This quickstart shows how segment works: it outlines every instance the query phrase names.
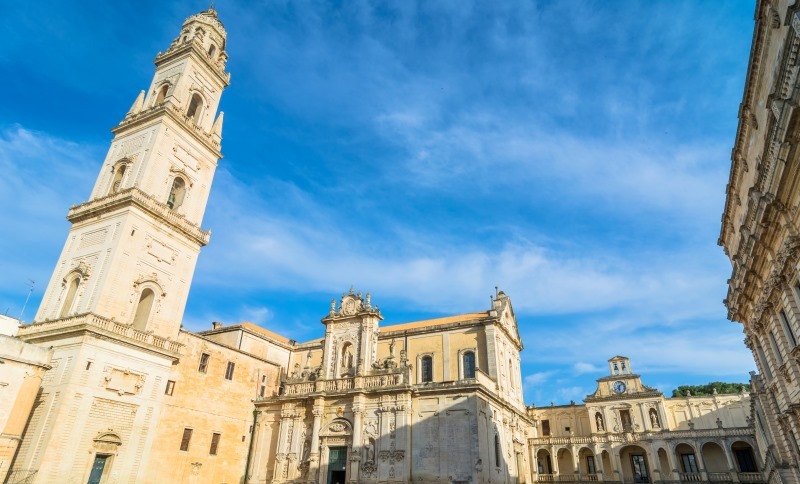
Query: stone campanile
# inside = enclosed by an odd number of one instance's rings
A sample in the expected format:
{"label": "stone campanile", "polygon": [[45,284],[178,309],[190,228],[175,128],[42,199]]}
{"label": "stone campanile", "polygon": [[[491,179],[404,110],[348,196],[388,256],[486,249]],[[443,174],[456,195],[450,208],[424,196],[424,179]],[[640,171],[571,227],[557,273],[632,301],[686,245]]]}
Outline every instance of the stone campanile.
{"label": "stone campanile", "polygon": [[221,157],[220,147],[223,112],[217,113],[222,92],[229,83],[230,75],[225,72],[226,55],[226,33],[213,8],[187,18],[178,36],[166,51],[158,54],[155,59],[156,71],[149,89],[140,93],[126,116],[112,131],[115,135],[88,201],[70,209],[67,217],[72,226],[34,322],[40,323],[89,313],[164,338],[175,338],[178,333],[199,251],[209,241],[210,233],[200,228],[217,162]]}

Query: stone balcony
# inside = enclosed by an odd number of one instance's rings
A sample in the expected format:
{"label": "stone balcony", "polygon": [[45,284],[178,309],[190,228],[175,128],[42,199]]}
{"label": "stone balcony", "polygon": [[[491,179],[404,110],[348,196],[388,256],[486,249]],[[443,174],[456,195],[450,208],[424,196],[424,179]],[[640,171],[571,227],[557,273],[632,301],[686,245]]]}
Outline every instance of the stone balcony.
{"label": "stone balcony", "polygon": [[640,484],[644,483],[661,484],[679,484],[689,482],[714,483],[723,482],[736,482],[744,484],[763,484],[766,482],[761,473],[757,472],[710,472],[706,473],[679,473],[679,480],[650,480],[646,481],[638,480],[615,480],[609,479],[602,475],[597,473],[579,474],[537,474],[533,482],[553,483],[551,482],[568,483],[601,482],[612,484]]}
{"label": "stone balcony", "polygon": [[103,197],[94,199],[73,207],[68,211],[67,219],[74,223],[97,215],[104,212],[114,210],[126,204],[133,204],[166,223],[176,228],[181,232],[198,243],[202,246],[207,245],[210,239],[210,232],[204,230],[167,206],[136,187],[132,187]]}
{"label": "stone balcony", "polygon": [[[496,382],[477,369],[475,378],[441,382],[430,382],[415,384],[411,384],[411,367],[404,367],[386,371],[380,370],[375,371],[368,375],[341,378],[337,379],[319,379],[312,381],[284,382],[281,397],[295,397],[321,393],[345,393],[352,390],[367,391],[379,391],[388,389],[409,388],[413,387],[415,391],[438,390],[450,388],[457,388],[481,386],[495,392],[497,387]],[[270,400],[275,397],[263,397],[255,401],[262,401]]]}
{"label": "stone balcony", "polygon": [[660,440],[710,438],[719,438],[740,436],[745,437],[753,435],[753,429],[749,427],[737,427],[733,428],[724,428],[693,430],[671,430],[624,433],[599,433],[588,436],[556,437],[537,437],[528,439],[529,445],[561,445],[584,444],[595,444]]}
{"label": "stone balcony", "polygon": [[135,329],[130,325],[122,323],[90,313],[86,313],[61,319],[30,324],[19,329],[17,336],[25,341],[34,342],[45,339],[51,336],[88,331],[122,343],[150,350],[169,357],[176,358],[180,356],[183,345],[173,340]]}

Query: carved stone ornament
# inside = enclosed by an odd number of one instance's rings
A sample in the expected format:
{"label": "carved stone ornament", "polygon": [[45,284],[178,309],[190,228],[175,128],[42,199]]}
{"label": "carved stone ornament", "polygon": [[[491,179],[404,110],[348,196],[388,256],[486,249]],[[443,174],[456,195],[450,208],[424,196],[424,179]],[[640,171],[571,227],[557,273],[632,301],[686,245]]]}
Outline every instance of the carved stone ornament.
{"label": "carved stone ornament", "polygon": [[329,426],[329,430],[333,432],[341,432],[346,431],[347,427],[344,423],[340,422],[334,422]]}
{"label": "carved stone ornament", "polygon": [[140,393],[145,383],[145,376],[141,374],[135,373],[127,369],[120,369],[107,367],[103,382],[105,388],[115,392],[119,395],[134,395]]}

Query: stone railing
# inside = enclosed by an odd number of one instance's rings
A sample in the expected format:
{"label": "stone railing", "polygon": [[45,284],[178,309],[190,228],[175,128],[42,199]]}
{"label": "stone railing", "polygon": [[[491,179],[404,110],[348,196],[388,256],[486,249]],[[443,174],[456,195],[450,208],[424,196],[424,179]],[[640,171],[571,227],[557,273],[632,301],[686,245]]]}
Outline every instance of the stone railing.
{"label": "stone railing", "polygon": [[138,188],[133,187],[103,197],[94,199],[73,207],[68,211],[67,220],[73,221],[89,214],[127,201],[131,201],[165,221],[176,227],[189,236],[205,246],[210,240],[210,232],[204,230],[170,208],[165,204],[158,201]]}
{"label": "stone railing", "polygon": [[749,427],[734,427],[732,428],[670,431],[666,430],[658,432],[616,433],[594,434],[590,436],[570,437],[537,437],[528,439],[529,445],[560,445],[625,442],[672,439],[722,438],[736,436],[753,436],[753,429]]}
{"label": "stone railing", "polygon": [[219,137],[210,132],[205,131],[201,126],[195,123],[193,119],[187,116],[184,108],[174,104],[168,99],[158,105],[142,109],[139,113],[126,115],[117,126],[112,129],[115,134],[119,130],[133,123],[143,120],[149,120],[163,114],[168,114],[170,118],[184,125],[190,133],[195,134],[197,139],[219,154],[221,146]]}
{"label": "stone railing", "polygon": [[[538,474],[536,480],[538,482],[595,482],[600,481],[600,475],[597,473],[590,473],[586,474]],[[610,482],[606,480],[605,482]]]}
{"label": "stone railing", "polygon": [[283,395],[287,396],[302,395],[318,392],[341,392],[356,389],[374,390],[389,387],[393,387],[408,384],[409,380],[409,370],[406,368],[401,368],[396,371],[388,373],[362,376],[349,377],[337,379],[296,382],[285,382],[283,385]]}
{"label": "stone railing", "polygon": [[[688,482],[734,482],[737,480],[742,483],[755,484],[764,484],[764,480],[761,473],[755,472],[741,473],[743,472],[708,472],[706,477],[701,473],[679,473],[679,480],[650,480],[654,484],[680,484]],[[548,483],[557,482],[563,483],[568,482],[576,483],[594,481],[601,481],[607,483],[630,484],[635,484],[634,479],[627,479],[620,481],[610,480],[608,475],[601,476],[599,473],[591,474],[546,474],[542,473],[540,474],[534,474],[534,482],[544,482]]]}
{"label": "stone railing", "polygon": [[228,83],[230,82],[230,73],[225,72],[225,64],[221,61],[216,61],[203,50],[202,46],[202,42],[199,38],[195,37],[187,42],[179,42],[175,43],[167,50],[163,52],[159,52],[156,56],[155,62],[157,63],[169,56],[185,49],[188,47],[192,47],[199,56],[207,60],[209,65]]}
{"label": "stone railing", "polygon": [[746,483],[760,483],[764,482],[764,478],[760,472],[738,472],[737,475],[739,482]]}
{"label": "stone railing", "polygon": [[733,482],[733,477],[730,472],[707,472],[709,482]]}
{"label": "stone railing", "polygon": [[17,335],[23,339],[30,338],[43,333],[68,329],[79,329],[98,330],[120,336],[133,341],[155,348],[179,355],[183,346],[181,343],[147,332],[135,329],[132,326],[109,319],[90,313],[83,314],[57,320],[36,323],[20,328]]}

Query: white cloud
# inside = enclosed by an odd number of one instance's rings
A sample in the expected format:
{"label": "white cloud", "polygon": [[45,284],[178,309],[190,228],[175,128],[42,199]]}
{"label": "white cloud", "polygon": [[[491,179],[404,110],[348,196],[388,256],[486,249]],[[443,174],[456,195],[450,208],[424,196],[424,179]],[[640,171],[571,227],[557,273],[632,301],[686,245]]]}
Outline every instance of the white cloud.
{"label": "white cloud", "polygon": [[582,362],[578,362],[573,365],[574,372],[579,375],[586,373],[594,373],[602,371],[602,368],[594,365],[590,363]]}

